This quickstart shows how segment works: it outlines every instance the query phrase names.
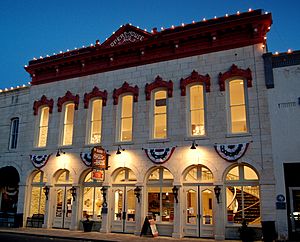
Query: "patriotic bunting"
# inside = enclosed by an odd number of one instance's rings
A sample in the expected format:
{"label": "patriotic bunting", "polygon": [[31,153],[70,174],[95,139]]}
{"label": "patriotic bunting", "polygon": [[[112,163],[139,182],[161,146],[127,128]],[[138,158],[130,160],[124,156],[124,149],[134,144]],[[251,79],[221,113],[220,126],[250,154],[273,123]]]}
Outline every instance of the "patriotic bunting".
{"label": "patriotic bunting", "polygon": [[169,160],[175,149],[175,147],[171,147],[173,148],[156,148],[144,149],[147,156],[153,163],[158,164],[162,164]]}
{"label": "patriotic bunting", "polygon": [[47,162],[52,154],[46,155],[47,154],[43,155],[30,155],[30,159],[32,163],[35,167],[39,169],[46,165]]}
{"label": "patriotic bunting", "polygon": [[88,167],[91,167],[92,165],[92,158],[91,153],[82,153],[84,152],[80,153],[81,160],[82,160],[84,164]]}
{"label": "patriotic bunting", "polygon": [[216,151],[220,157],[227,161],[231,162],[236,161],[242,157],[245,153],[248,147],[249,143],[242,143],[238,144],[217,144],[214,146]]}

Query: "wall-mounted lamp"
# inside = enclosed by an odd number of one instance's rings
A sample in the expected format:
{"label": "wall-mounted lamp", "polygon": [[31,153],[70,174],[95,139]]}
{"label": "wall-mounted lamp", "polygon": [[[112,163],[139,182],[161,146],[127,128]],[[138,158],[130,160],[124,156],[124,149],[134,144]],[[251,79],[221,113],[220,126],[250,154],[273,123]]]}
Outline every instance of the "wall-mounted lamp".
{"label": "wall-mounted lamp", "polygon": [[118,155],[121,154],[121,151],[125,151],[124,147],[123,149],[119,144],[118,147],[116,154]]}
{"label": "wall-mounted lamp", "polygon": [[56,157],[58,157],[62,154],[60,153],[65,154],[65,151],[61,150],[63,149],[58,149],[56,155]]}
{"label": "wall-mounted lamp", "polygon": [[191,149],[197,149],[195,148],[199,145],[198,144],[197,145],[194,139],[190,148]]}
{"label": "wall-mounted lamp", "polygon": [[220,197],[221,189],[217,184],[214,188],[214,192],[217,200],[217,203],[220,203],[219,199]]}
{"label": "wall-mounted lamp", "polygon": [[107,208],[107,204],[106,200],[107,192],[108,188],[104,186],[101,188],[101,189],[103,196],[103,205],[102,203],[103,208]]}
{"label": "wall-mounted lamp", "polygon": [[46,200],[48,200],[48,196],[50,191],[50,187],[49,186],[45,186],[44,188],[43,186],[43,190],[46,197]]}
{"label": "wall-mounted lamp", "polygon": [[137,199],[138,199],[138,203],[140,203],[141,189],[138,185],[134,190],[134,193]]}
{"label": "wall-mounted lamp", "polygon": [[74,202],[77,194],[76,193],[76,188],[77,187],[73,186],[72,187],[70,190],[72,196],[73,198],[73,200]]}
{"label": "wall-mounted lamp", "polygon": [[172,190],[176,203],[178,203],[178,192],[179,188],[176,186],[175,185],[172,189]]}

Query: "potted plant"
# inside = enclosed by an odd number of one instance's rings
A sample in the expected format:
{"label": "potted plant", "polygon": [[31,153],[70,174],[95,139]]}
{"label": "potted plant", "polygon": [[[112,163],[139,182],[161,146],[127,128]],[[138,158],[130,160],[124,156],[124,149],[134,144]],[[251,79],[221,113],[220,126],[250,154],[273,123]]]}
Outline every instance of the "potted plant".
{"label": "potted plant", "polygon": [[243,220],[242,222],[242,226],[239,228],[240,238],[243,242],[250,242],[254,241],[255,235],[255,233],[253,229],[248,227],[246,220]]}
{"label": "potted plant", "polygon": [[84,232],[91,232],[92,230],[92,226],[93,228],[94,221],[93,221],[89,219],[90,215],[87,214],[86,216],[86,220],[84,220],[82,221]]}

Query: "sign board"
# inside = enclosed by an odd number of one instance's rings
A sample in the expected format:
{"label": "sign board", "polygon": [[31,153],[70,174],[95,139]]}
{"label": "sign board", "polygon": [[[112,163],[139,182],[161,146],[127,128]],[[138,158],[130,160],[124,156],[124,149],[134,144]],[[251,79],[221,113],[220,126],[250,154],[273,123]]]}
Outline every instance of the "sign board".
{"label": "sign board", "polygon": [[157,229],[155,220],[151,217],[153,216],[146,216],[144,222],[144,224],[143,224],[140,236],[145,235],[152,235],[153,237],[157,237],[158,235],[158,231]]}
{"label": "sign board", "polygon": [[92,167],[96,169],[107,169],[107,156],[106,151],[100,146],[96,146],[98,147],[94,147],[92,151]]}
{"label": "sign board", "polygon": [[104,176],[104,170],[100,170],[94,169],[92,171],[92,179],[95,180],[100,181],[104,181],[105,177]]}

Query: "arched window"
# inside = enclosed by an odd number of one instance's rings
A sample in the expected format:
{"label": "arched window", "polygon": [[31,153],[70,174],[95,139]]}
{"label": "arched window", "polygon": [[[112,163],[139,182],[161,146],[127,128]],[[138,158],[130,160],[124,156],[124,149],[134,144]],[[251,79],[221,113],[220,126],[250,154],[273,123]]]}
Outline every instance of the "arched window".
{"label": "arched window", "polygon": [[43,188],[45,185],[47,181],[46,177],[42,171],[38,171],[34,176],[31,183],[32,188],[31,192],[30,205],[29,215],[30,217],[34,214],[45,214],[45,209],[46,199],[45,194],[43,190]]}
{"label": "arched window", "polygon": [[127,168],[122,168],[116,175],[114,179],[114,183],[119,183],[117,184],[132,182],[136,182],[137,180],[135,175],[131,169]]}
{"label": "arched window", "polygon": [[69,171],[67,170],[62,170],[62,171],[59,175],[56,182],[58,183],[56,184],[69,184],[73,182],[72,176],[71,176]]}
{"label": "arched window", "polygon": [[90,119],[89,128],[89,134],[88,143],[91,144],[96,144],[101,142],[102,124],[102,99],[98,98],[91,101]]}
{"label": "arched window", "polygon": [[195,182],[197,183],[202,182],[212,182],[213,180],[213,175],[211,171],[206,167],[201,165],[197,165],[190,168],[187,172],[184,178],[184,181],[187,182]]}
{"label": "arched window", "polygon": [[45,147],[47,144],[48,129],[49,117],[49,112],[50,108],[47,106],[45,106],[41,108],[39,114],[39,122],[37,138],[36,147]]}
{"label": "arched window", "polygon": [[148,210],[148,214],[152,214],[157,222],[167,222],[171,223],[174,219],[174,197],[172,189],[173,179],[173,175],[166,168],[160,167],[151,172],[148,178],[147,187]]}
{"label": "arched window", "polygon": [[260,194],[259,179],[257,174],[251,167],[241,164],[231,168],[226,175],[225,181],[226,185],[226,196],[227,218],[228,223],[236,223],[240,224],[244,219],[250,224],[260,224],[261,219],[260,216]]}
{"label": "arched window", "polygon": [[64,106],[64,111],[62,135],[62,140],[61,144],[64,146],[68,145],[72,145],[73,139],[73,134],[74,120],[74,116],[75,104],[73,103],[69,103]]}

